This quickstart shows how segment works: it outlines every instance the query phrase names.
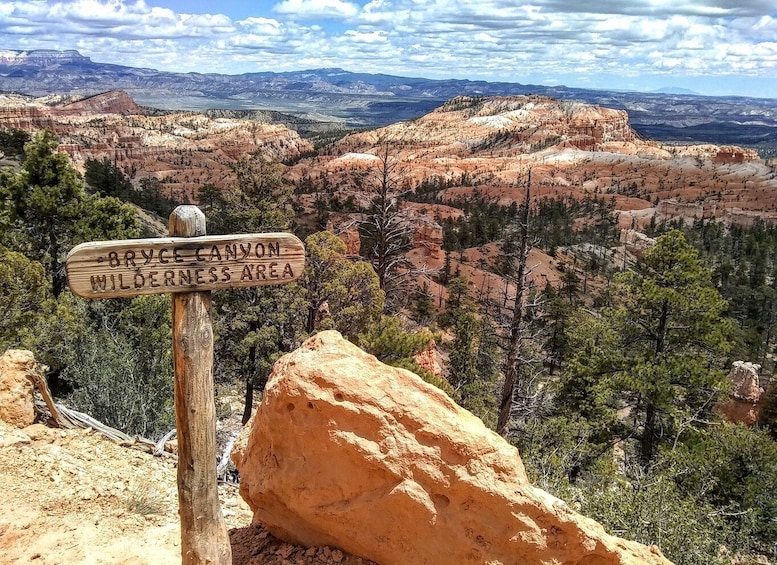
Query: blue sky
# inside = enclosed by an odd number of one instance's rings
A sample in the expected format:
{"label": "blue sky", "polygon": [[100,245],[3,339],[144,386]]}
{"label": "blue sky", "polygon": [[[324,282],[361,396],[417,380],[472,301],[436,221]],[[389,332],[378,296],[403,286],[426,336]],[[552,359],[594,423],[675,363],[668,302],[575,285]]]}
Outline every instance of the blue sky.
{"label": "blue sky", "polygon": [[277,1],[203,0],[0,0],[0,50],[75,49],[96,61],[171,71],[235,73],[337,67],[355,71],[435,78],[465,78],[590,88],[649,90],[676,86],[711,95],[741,95],[777,98],[777,2],[773,0],[368,0],[281,0]]}

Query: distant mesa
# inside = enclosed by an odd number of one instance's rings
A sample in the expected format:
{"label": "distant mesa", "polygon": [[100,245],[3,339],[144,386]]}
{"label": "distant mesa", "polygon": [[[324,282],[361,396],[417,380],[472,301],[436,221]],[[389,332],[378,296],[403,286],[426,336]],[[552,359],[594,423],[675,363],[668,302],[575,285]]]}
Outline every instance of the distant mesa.
{"label": "distant mesa", "polygon": [[82,56],[77,50],[67,50],[63,51],[51,50],[33,50],[27,51],[5,50],[0,50],[0,66],[23,66],[46,67],[54,64],[59,65],[71,63],[92,63],[91,58]]}
{"label": "distant mesa", "polygon": [[662,88],[651,91],[652,93],[661,94],[689,95],[692,96],[702,96],[697,92],[689,89],[678,87],[662,87]]}

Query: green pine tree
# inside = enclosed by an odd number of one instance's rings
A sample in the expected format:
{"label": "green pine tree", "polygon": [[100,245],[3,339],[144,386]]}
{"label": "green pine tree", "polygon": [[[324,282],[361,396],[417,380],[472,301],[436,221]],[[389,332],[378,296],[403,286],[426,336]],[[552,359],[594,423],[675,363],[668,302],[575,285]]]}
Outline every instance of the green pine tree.
{"label": "green pine tree", "polygon": [[677,229],[658,237],[656,244],[645,253],[645,260],[637,271],[620,273],[614,277],[613,295],[619,298],[618,306],[605,310],[606,318],[620,337],[619,349],[624,362],[616,376],[619,385],[630,401],[634,426],[639,438],[642,462],[646,464],[653,460],[659,443],[672,440],[683,420],[699,419],[711,409],[724,387],[723,361],[730,347],[727,336],[732,334],[732,324],[724,315],[727,305],[711,282],[711,274],[698,253]]}
{"label": "green pine tree", "polygon": [[71,165],[67,155],[56,151],[58,145],[51,131],[46,130],[34,136],[25,146],[25,158],[19,171],[7,167],[0,172],[0,235],[4,244],[10,248],[23,253],[29,258],[42,264],[50,281],[53,297],[58,297],[66,287],[64,264],[66,253],[77,243],[93,239],[118,239],[137,236],[139,232],[139,223],[133,210],[114,198],[86,194],[81,176]]}

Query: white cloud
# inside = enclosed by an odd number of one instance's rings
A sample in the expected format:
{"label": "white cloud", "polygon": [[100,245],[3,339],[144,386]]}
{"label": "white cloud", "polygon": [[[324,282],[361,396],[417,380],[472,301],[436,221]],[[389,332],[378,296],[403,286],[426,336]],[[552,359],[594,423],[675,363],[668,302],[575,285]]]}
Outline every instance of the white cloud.
{"label": "white cloud", "polygon": [[272,11],[281,14],[286,15],[294,19],[347,19],[352,18],[358,14],[360,10],[359,6],[351,2],[347,2],[342,0],[284,0],[273,7]]}
{"label": "white cloud", "polygon": [[378,31],[362,32],[351,30],[346,30],[339,39],[344,42],[350,42],[354,44],[379,44],[386,43],[388,39],[388,34],[384,31]]}
{"label": "white cloud", "polygon": [[96,0],[77,0],[73,2],[58,2],[50,5],[45,2],[7,2],[0,4],[0,31],[13,32],[13,26],[22,21],[42,35],[83,35],[143,40],[149,39],[199,37],[204,38],[233,31],[230,19],[223,15],[197,14],[177,14],[170,9],[147,6],[142,0],[134,3],[117,0],[102,1]]}
{"label": "white cloud", "polygon": [[261,17],[251,17],[235,22],[243,28],[252,29],[260,29],[264,30],[269,29],[275,29],[277,30],[281,28],[281,24],[279,20]]}

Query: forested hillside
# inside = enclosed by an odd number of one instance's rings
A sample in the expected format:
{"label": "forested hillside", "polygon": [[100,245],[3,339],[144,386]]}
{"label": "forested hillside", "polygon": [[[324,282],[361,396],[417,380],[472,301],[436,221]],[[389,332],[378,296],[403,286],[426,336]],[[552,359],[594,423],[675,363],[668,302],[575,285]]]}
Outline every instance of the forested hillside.
{"label": "forested hillside", "polygon": [[[596,190],[577,197],[559,194],[534,195],[539,186],[530,164],[515,173],[513,202],[472,189],[472,178],[412,177],[399,164],[397,146],[385,141],[370,149],[370,159],[346,179],[349,192],[338,193],[338,174],[303,175],[256,150],[233,161],[221,189],[204,183],[194,195],[208,219],[208,234],[292,230],[306,241],[307,267],[300,281],[282,286],[213,292],[217,395],[238,387],[245,395],[245,422],[274,362],[320,329],[335,329],[383,361],[417,371],[517,446],[534,482],[625,537],[657,546],[679,564],[742,563],[771,559],[777,539],[777,424],[773,402],[768,398],[754,427],[727,422],[716,407],[729,398],[728,370],[736,359],[761,363],[764,380],[774,371],[774,328],[777,310],[777,227],[759,220],[745,226],[708,220],[645,223],[651,240],[639,251],[623,245],[615,199]],[[0,138],[8,166],[0,174],[0,349],[26,346],[49,366],[48,381],[66,403],[126,432],[156,439],[173,427],[169,297],[156,296],[86,302],[67,291],[63,266],[66,253],[79,242],[153,235],[153,228],[137,219],[141,206],[164,223],[175,199],[132,181],[110,160],[93,159],[78,173],[49,130],[30,136],[7,129]],[[420,217],[440,225],[439,240],[418,239]],[[419,366],[433,341],[445,367]],[[439,252],[439,266],[418,262],[418,248]]]}

